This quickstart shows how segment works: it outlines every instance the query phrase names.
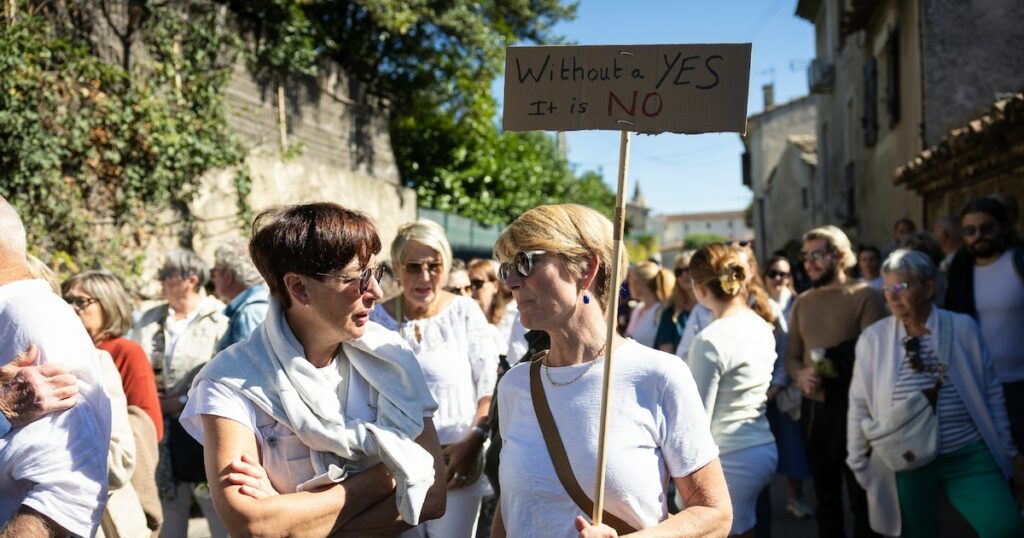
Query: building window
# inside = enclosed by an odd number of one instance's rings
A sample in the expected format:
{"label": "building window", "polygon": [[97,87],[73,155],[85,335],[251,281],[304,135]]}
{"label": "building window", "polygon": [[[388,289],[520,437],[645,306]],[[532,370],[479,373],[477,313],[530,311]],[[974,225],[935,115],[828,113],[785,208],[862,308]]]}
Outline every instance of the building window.
{"label": "building window", "polygon": [[864,115],[862,118],[862,126],[864,130],[864,144],[868,147],[872,147],[878,142],[878,115],[877,104],[878,100],[877,67],[877,58],[871,57],[864,66]]}
{"label": "building window", "polygon": [[890,33],[886,47],[887,60],[886,93],[886,100],[887,110],[889,117],[889,127],[892,128],[899,123],[901,115],[900,98],[900,66],[899,29],[897,25]]}
{"label": "building window", "polygon": [[807,209],[809,205],[809,197],[808,188],[804,187],[806,188],[802,188],[802,205],[803,209]]}

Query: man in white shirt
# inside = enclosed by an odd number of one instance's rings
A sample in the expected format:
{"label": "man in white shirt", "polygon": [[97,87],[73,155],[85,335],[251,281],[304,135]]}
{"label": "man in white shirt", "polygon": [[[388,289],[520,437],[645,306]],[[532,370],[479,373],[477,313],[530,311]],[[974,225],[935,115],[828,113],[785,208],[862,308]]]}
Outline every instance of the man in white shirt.
{"label": "man in white shirt", "polygon": [[991,355],[996,372],[1002,382],[1014,440],[1018,446],[1024,446],[1024,350],[1021,346],[1021,335],[1024,331],[1024,250],[1016,244],[1006,208],[993,198],[979,198],[969,202],[961,212],[961,231],[965,245],[950,264],[946,305],[948,309],[972,315],[978,320],[984,342]]}
{"label": "man in white shirt", "polygon": [[59,362],[78,378],[79,402],[69,409],[47,415],[29,424],[14,428],[0,439],[0,537],[39,537],[57,535],[94,536],[107,500],[107,454],[110,440],[111,414],[110,402],[101,386],[94,346],[76,314],[44,281],[31,279],[27,266],[25,230],[15,211],[4,198],[0,198],[0,359],[6,363],[34,343],[39,347],[39,364]]}

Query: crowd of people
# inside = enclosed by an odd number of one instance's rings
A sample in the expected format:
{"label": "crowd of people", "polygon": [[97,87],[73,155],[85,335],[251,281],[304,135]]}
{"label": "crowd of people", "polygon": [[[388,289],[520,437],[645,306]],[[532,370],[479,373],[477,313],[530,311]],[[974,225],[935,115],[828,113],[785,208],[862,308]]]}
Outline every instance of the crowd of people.
{"label": "crowd of people", "polygon": [[[1024,431],[1024,258],[1015,200],[997,194],[971,201],[924,233],[909,218],[896,221],[892,246],[854,248],[844,230],[827,224],[802,235],[799,254],[778,252],[760,263],[750,241],[726,241],[682,253],[671,262],[616,260],[611,221],[592,209],[574,204],[540,205],[508,225],[494,247],[494,259],[457,260],[442,226],[422,219],[400,226],[387,254],[371,216],[325,201],[268,209],[254,218],[250,239],[230,238],[215,246],[212,266],[188,248],[169,251],[159,261],[160,300],[142,307],[115,273],[95,268],[60,280],[29,251],[21,218],[0,198],[0,516],[0,538],[27,536],[186,537],[191,516],[201,512],[213,537],[299,535],[474,537],[489,530],[491,537],[771,536],[770,482],[776,475],[786,482],[785,510],[796,518],[815,518],[819,536],[938,536],[942,494],[980,538],[1024,536],[1020,470]],[[615,357],[604,476],[597,476],[604,361]],[[616,295],[627,305],[617,333],[609,336],[605,319]],[[595,484],[605,484],[601,521],[592,521]],[[395,292],[385,297],[384,275],[390,275]]]}

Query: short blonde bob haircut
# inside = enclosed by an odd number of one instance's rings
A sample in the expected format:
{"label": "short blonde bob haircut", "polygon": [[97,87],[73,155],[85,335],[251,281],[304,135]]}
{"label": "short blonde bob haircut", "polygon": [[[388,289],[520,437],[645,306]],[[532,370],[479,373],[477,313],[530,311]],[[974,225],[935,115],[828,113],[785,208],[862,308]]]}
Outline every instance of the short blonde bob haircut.
{"label": "short blonde bob haircut", "polygon": [[[560,255],[569,270],[579,278],[587,271],[591,252],[596,253],[599,263],[595,285],[595,295],[602,308],[606,308],[609,302],[611,290],[611,266],[614,246],[611,221],[595,210],[578,204],[554,204],[540,206],[530,209],[514,221],[500,236],[495,247],[495,257],[502,262],[510,261],[519,251],[532,250],[542,250]],[[628,258],[623,248],[618,264],[621,276],[627,275]]]}
{"label": "short blonde bob haircut", "polygon": [[402,271],[402,266],[405,262],[405,252],[410,242],[414,241],[422,244],[432,249],[440,255],[443,266],[442,271],[443,278],[442,285],[447,281],[447,276],[452,265],[452,251],[445,231],[441,225],[432,221],[422,219],[401,225],[391,246],[391,262],[396,274]]}
{"label": "short blonde bob haircut", "polygon": [[636,278],[642,282],[657,298],[658,302],[663,302],[669,298],[675,285],[675,278],[674,273],[651,261],[645,261],[638,264],[631,269]]}
{"label": "short blonde bob haircut", "polygon": [[93,270],[77,274],[64,281],[62,285],[62,292],[65,296],[70,290],[77,287],[88,296],[97,299],[104,315],[104,325],[100,333],[103,340],[118,338],[122,336],[130,329],[132,322],[132,305],[120,279],[111,272],[104,270]]}
{"label": "short blonde bob haircut", "polygon": [[811,230],[803,235],[803,241],[807,241],[819,239],[824,239],[829,246],[830,250],[839,256],[840,266],[845,269],[849,269],[853,267],[857,264],[857,258],[852,249],[851,242],[845,233],[839,228],[833,225],[827,225]]}

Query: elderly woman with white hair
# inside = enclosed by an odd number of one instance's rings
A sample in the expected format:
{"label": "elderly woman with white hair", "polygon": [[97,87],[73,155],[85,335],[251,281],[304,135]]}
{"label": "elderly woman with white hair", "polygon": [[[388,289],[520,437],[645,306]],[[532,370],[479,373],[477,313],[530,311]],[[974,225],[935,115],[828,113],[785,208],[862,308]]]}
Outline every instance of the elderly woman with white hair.
{"label": "elderly woman with white hair", "polygon": [[442,288],[452,262],[451,249],[443,228],[434,222],[422,220],[401,225],[391,247],[391,260],[402,286],[402,293],[371,313],[371,320],[399,333],[413,349],[424,372],[428,386],[438,406],[434,421],[447,465],[448,495],[445,515],[408,531],[409,536],[474,536],[482,498],[489,492],[489,485],[482,477],[484,440],[488,437],[488,411],[496,382],[499,353],[488,322],[478,304],[470,297],[454,295]]}
{"label": "elderly woman with white hair", "polygon": [[253,331],[266,317],[269,306],[269,290],[249,254],[248,241],[236,237],[225,240],[214,252],[214,265],[210,272],[210,278],[214,285],[214,294],[227,304],[223,313],[230,319],[227,331],[218,343],[217,350],[221,351],[233,344],[247,339]]}
{"label": "elderly woman with white hair", "polygon": [[892,252],[882,265],[883,291],[892,314],[865,329],[857,342],[847,426],[848,466],[868,493],[870,524],[875,532],[913,538],[939,536],[938,508],[939,492],[944,490],[950,501],[981,537],[1024,536],[1024,525],[1007,483],[1016,450],[1012,443],[1002,390],[976,322],[970,317],[934,307],[936,267],[925,253],[903,249]]}

